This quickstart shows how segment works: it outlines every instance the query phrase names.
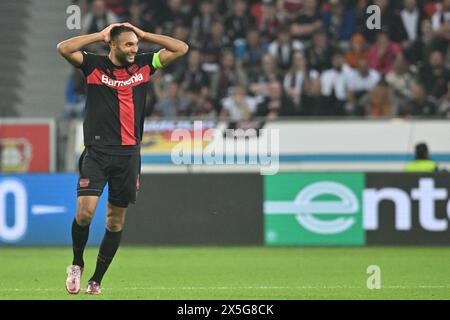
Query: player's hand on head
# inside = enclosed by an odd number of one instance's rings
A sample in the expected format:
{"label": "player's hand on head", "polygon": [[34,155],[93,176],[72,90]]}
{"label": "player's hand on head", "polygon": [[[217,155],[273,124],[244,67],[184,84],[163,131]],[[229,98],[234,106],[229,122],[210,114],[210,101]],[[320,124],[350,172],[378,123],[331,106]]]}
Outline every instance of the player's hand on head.
{"label": "player's hand on head", "polygon": [[136,27],[130,23],[126,22],[127,23],[123,23],[122,25],[130,28],[133,29],[133,30],[136,34],[138,38],[138,39],[142,39],[144,36],[145,32],[142,30]]}
{"label": "player's hand on head", "polygon": [[110,33],[113,27],[124,25],[120,23],[115,23],[110,25],[100,32],[102,34],[103,38],[103,40],[105,43],[109,43],[110,41]]}

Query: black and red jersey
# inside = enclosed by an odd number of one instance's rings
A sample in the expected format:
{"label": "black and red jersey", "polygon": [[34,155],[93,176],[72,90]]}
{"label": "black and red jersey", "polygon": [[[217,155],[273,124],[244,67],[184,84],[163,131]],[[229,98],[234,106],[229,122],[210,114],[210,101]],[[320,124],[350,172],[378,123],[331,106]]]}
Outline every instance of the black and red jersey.
{"label": "black and red jersey", "polygon": [[143,133],[144,115],[147,89],[150,77],[156,70],[152,65],[153,53],[136,54],[134,63],[124,67],[115,66],[108,57],[89,53],[83,51],[83,62],[80,68],[86,77],[88,87],[83,128],[85,146],[92,146],[102,148],[111,148],[116,149],[122,147],[129,148],[139,146]]}

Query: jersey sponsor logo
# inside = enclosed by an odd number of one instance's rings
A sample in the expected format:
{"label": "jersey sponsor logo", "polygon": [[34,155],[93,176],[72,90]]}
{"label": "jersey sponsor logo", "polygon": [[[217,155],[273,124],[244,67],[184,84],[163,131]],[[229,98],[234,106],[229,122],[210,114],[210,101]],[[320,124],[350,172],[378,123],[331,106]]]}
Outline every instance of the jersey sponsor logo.
{"label": "jersey sponsor logo", "polygon": [[104,74],[102,74],[101,79],[102,83],[107,85],[111,87],[122,87],[131,85],[140,82],[144,80],[142,73],[139,73],[134,75],[126,81],[116,80],[110,78]]}

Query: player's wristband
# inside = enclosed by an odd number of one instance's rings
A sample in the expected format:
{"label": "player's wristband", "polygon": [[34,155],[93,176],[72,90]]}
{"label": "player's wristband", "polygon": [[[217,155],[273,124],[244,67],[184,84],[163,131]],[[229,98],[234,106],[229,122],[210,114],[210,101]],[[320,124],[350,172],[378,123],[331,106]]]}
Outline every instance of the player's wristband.
{"label": "player's wristband", "polygon": [[152,65],[155,69],[159,69],[164,67],[163,66],[160,60],[160,52],[158,52],[153,55],[152,64]]}

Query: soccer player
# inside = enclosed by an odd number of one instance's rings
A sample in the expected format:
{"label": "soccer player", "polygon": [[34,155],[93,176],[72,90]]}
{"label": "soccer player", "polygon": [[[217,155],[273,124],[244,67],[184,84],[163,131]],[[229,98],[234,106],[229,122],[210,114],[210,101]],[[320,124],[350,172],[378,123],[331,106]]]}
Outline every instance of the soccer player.
{"label": "soccer player", "polygon": [[[86,294],[101,294],[100,286],[102,279],[118,249],[125,220],[125,215],[128,205],[135,202],[139,187],[140,165],[140,142],[142,138],[144,119],[144,112],[147,88],[150,76],[158,69],[168,65],[187,53],[188,45],[182,41],[166,36],[145,32],[128,23],[110,25],[101,32],[72,38],[57,44],[57,50],[69,63],[81,69],[86,77],[88,88],[83,129],[85,148],[79,162],[79,176],[77,188],[77,213],[72,225],[73,261],[67,272],[66,289],[71,294],[78,294],[84,266],[83,253],[89,236],[89,226],[94,215],[98,201],[107,182],[109,186],[109,191],[106,218],[106,231],[100,246],[95,272],[88,282]],[[89,44],[102,41],[108,43],[111,49],[107,57],[80,51]],[[139,41],[152,42],[164,48],[158,52],[138,54]]]}

